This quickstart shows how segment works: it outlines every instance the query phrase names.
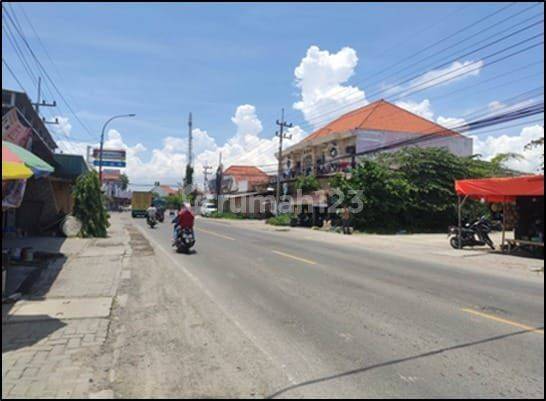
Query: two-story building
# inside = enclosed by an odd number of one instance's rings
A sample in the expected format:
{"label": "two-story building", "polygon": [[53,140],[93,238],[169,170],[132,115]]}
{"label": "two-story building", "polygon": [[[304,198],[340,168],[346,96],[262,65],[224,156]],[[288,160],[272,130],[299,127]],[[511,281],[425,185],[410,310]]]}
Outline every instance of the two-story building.
{"label": "two-story building", "polygon": [[378,151],[394,152],[408,146],[433,147],[445,148],[457,156],[471,156],[473,152],[473,143],[472,139],[408,111],[384,100],[380,100],[366,106],[347,113],[314,132],[298,143],[284,150],[283,155],[283,181],[302,175],[327,176],[340,171],[344,171],[357,161],[358,157]]}

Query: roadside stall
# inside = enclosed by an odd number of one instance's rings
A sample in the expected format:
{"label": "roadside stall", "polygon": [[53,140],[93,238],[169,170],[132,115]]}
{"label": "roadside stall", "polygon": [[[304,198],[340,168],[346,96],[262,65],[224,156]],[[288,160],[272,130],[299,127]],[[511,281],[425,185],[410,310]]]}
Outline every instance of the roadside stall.
{"label": "roadside stall", "polygon": [[[539,175],[500,178],[461,180],[455,182],[455,187],[458,197],[459,230],[462,226],[462,209],[468,198],[492,204],[502,204],[503,218],[502,249],[509,253],[518,248],[528,248],[544,250],[544,175]],[[515,231],[514,239],[506,239],[506,233],[508,214],[510,204],[516,212]]]}
{"label": "roadside stall", "polygon": [[[3,224],[5,224],[4,213],[6,210],[18,208],[22,200],[26,186],[27,179],[34,177],[39,177],[47,175],[54,171],[53,167],[48,164],[38,157],[25,149],[7,141],[2,141],[2,200]],[[19,270],[21,278],[20,282],[24,282],[25,277],[33,273],[37,269],[33,265],[34,256],[30,247],[21,249],[17,248],[4,248],[4,237],[2,240],[3,247],[2,252],[2,300],[8,289],[8,267],[15,266],[20,266]],[[18,282],[17,287],[21,284]]]}

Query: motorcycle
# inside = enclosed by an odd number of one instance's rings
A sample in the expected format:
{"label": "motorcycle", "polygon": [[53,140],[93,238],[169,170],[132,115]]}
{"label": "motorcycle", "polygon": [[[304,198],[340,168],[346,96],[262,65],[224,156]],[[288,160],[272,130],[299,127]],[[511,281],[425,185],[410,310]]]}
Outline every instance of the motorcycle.
{"label": "motorcycle", "polygon": [[180,230],[178,230],[176,239],[174,245],[178,253],[188,253],[195,244],[195,239],[194,230],[187,228]]}
{"label": "motorcycle", "polygon": [[156,214],[156,218],[159,222],[163,223],[164,221],[165,211],[162,209],[158,209]]}
{"label": "motorcycle", "polygon": [[147,217],[147,223],[149,226],[149,227],[153,229],[157,225],[157,221],[155,215],[154,217],[148,216]]}
{"label": "motorcycle", "polygon": [[455,249],[461,249],[465,247],[484,246],[486,245],[495,251],[495,246],[489,235],[493,229],[492,223],[483,215],[481,218],[472,223],[467,223],[459,233],[459,226],[450,226],[449,231],[450,245]]}

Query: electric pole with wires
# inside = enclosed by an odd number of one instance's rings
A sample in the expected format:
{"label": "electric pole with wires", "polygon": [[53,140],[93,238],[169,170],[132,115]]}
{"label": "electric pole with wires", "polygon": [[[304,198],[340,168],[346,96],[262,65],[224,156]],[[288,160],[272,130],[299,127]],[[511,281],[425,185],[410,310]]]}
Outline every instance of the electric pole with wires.
{"label": "electric pole with wires", "polygon": [[[44,100],[41,99],[41,77],[38,77],[38,86],[37,101],[34,103],[32,103],[38,116],[40,115],[39,110],[41,106],[46,107],[57,107],[57,105],[56,101],[53,101],[53,103],[48,103]],[[56,117],[54,121],[48,121],[45,117],[41,117],[44,124],[57,125],[59,125],[59,121]]]}
{"label": "electric pole with wires", "polygon": [[217,212],[221,212],[220,204],[222,189],[223,173],[222,158],[222,154],[220,151],[219,158],[219,162],[216,174],[216,200]]}
{"label": "electric pole with wires", "polygon": [[192,120],[192,114],[190,111],[188,121],[188,162],[186,168],[185,176],[184,180],[185,192],[187,196],[192,192],[193,188],[193,143]]}
{"label": "electric pole with wires", "polygon": [[278,164],[276,188],[276,214],[279,215],[280,194],[281,190],[282,168],[282,161],[283,139],[291,139],[292,135],[284,133],[285,128],[291,128],[294,126],[290,123],[285,122],[284,117],[284,107],[281,113],[281,120],[276,120],[276,124],[280,127],[276,134],[279,138]]}

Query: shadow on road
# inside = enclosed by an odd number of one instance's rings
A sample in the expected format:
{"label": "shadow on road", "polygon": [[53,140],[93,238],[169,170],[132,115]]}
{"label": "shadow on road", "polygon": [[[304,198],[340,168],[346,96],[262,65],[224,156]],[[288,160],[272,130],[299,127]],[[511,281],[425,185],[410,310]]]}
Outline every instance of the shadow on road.
{"label": "shadow on road", "polygon": [[55,332],[64,328],[66,324],[59,320],[45,315],[19,317],[15,316],[10,317],[8,323],[2,323],[2,353],[16,350],[21,348],[30,347],[48,337]]}
{"label": "shadow on road", "polygon": [[272,399],[282,395],[290,391],[300,388],[337,379],[366,372],[377,369],[419,359],[429,357],[456,350],[496,341],[512,337],[519,335],[531,333],[536,330],[543,330],[545,327],[539,327],[533,330],[525,330],[519,331],[475,341],[436,350],[417,355],[385,362],[353,370],[338,374],[315,379],[304,382],[287,387],[265,398],[268,399]]}

